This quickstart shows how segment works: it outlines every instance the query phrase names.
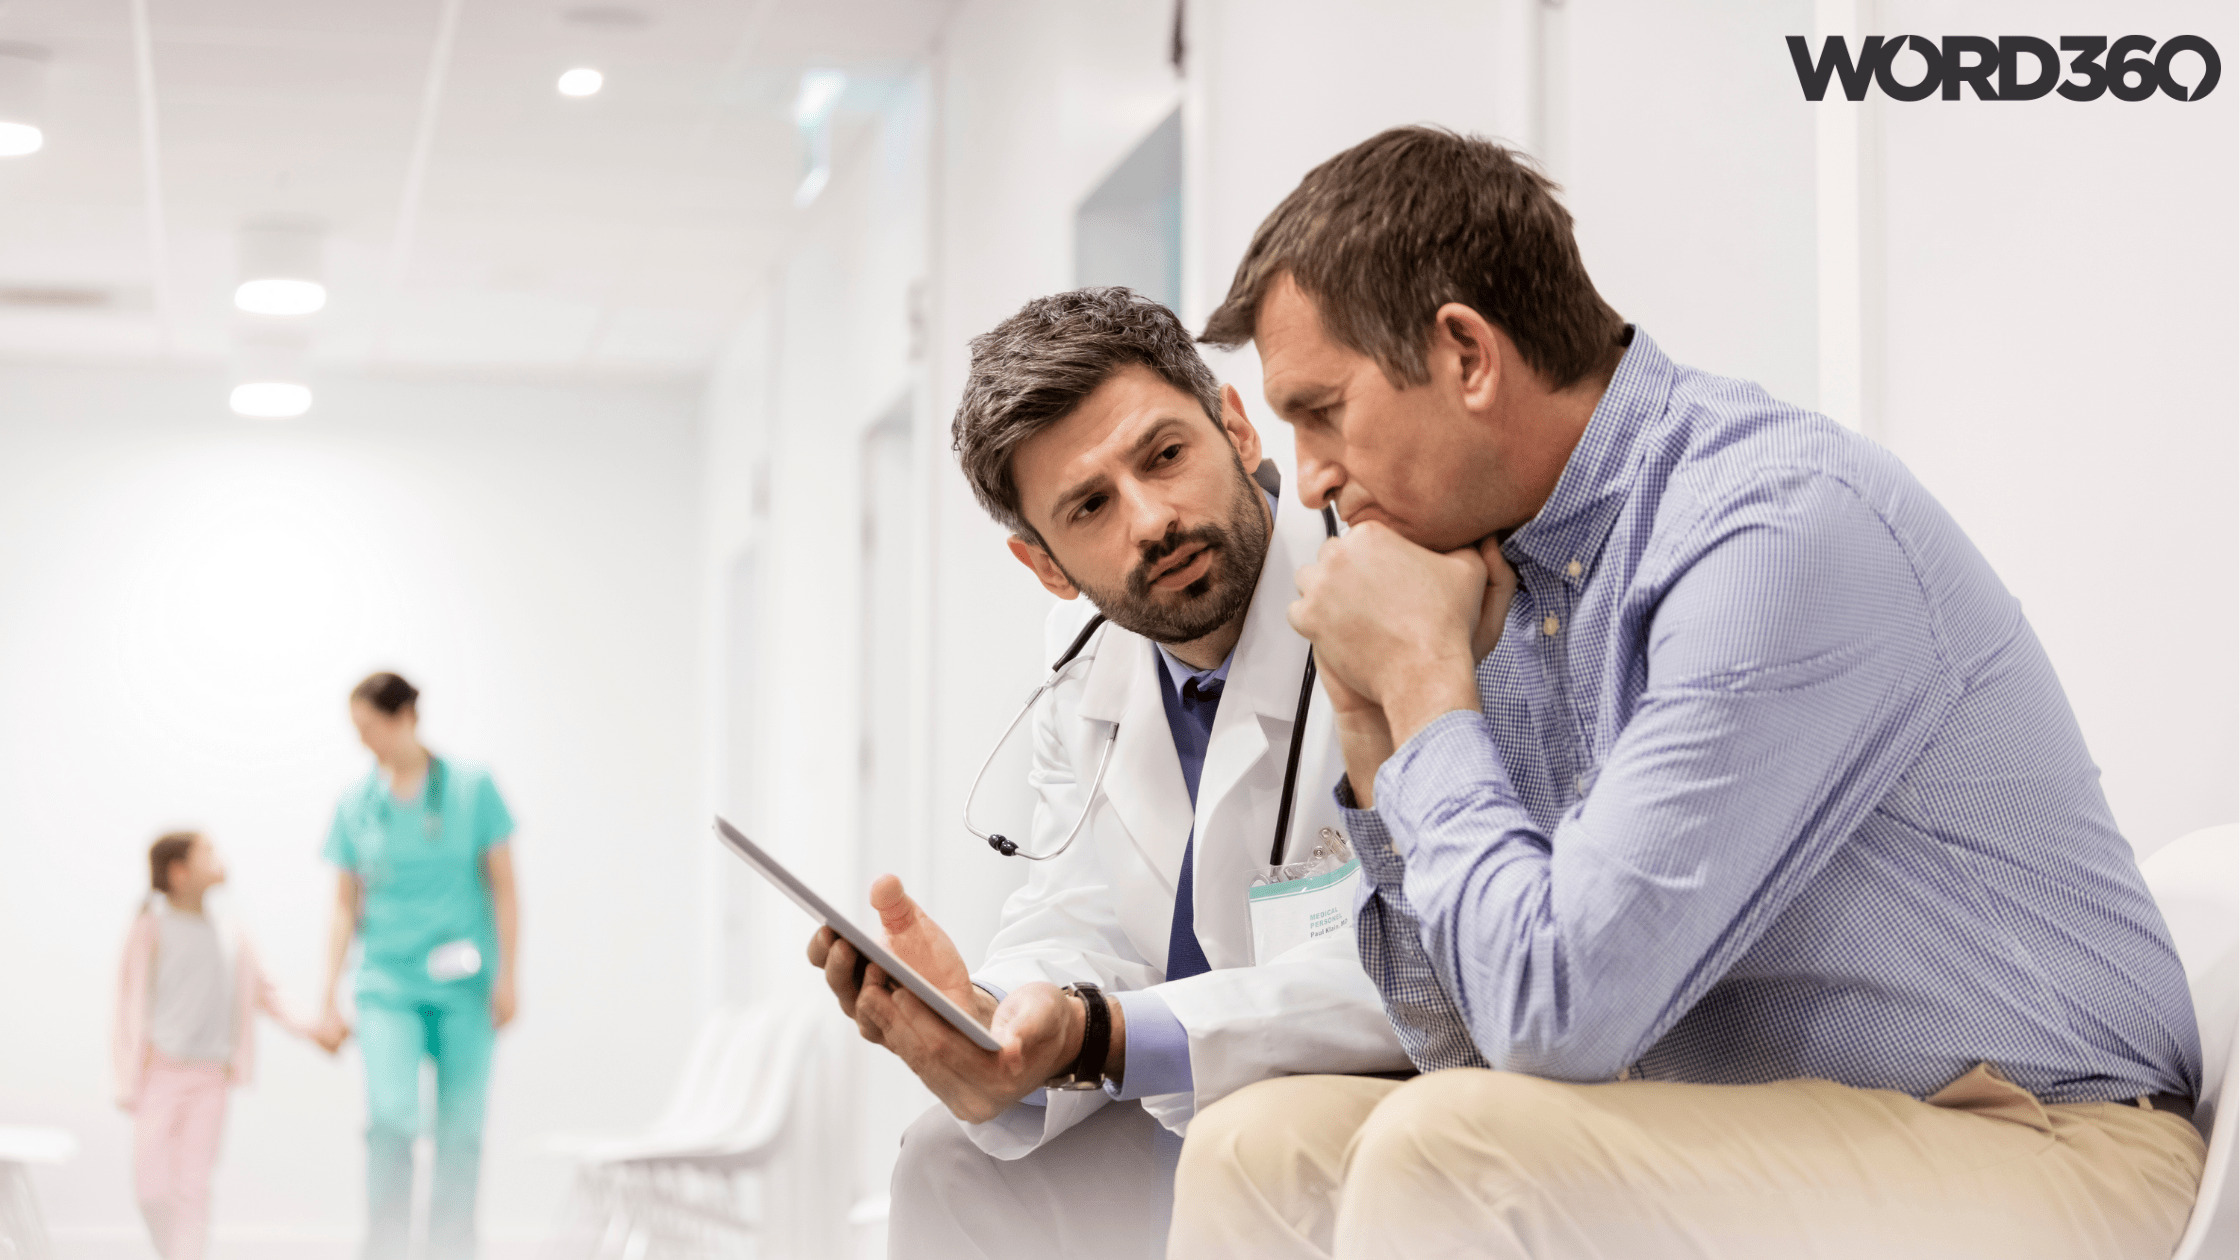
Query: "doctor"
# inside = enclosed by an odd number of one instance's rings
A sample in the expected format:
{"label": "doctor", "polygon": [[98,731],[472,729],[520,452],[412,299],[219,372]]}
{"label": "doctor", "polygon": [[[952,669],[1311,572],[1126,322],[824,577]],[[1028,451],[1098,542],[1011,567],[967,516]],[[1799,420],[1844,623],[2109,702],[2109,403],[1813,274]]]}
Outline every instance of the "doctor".
{"label": "doctor", "polygon": [[[1124,289],[1104,287],[1039,298],[972,344],[972,368],[952,430],[962,465],[984,507],[1012,531],[1009,549],[1060,600],[1046,627],[1047,660],[1079,645],[1031,707],[1035,806],[1028,883],[1008,901],[985,964],[971,972],[945,934],[890,875],[872,889],[891,948],[992,1029],[1003,1051],[984,1053],[873,967],[858,987],[855,950],[821,929],[808,951],[865,1037],[897,1053],[942,1101],[908,1131],[893,1179],[890,1245],[894,1256],[1155,1256],[1163,1253],[1179,1136],[1199,1109],[1253,1082],[1285,1074],[1405,1071],[1409,1064],[1355,955],[1349,921],[1352,887],[1330,876],[1298,881],[1299,897],[1247,899],[1270,860],[1302,694],[1309,654],[1286,620],[1297,570],[1325,537],[1322,517],[1282,499],[1235,389],[1220,387],[1173,313]],[[1282,848],[1289,864],[1338,849],[1344,837],[1327,787],[1342,769],[1324,704],[1310,708]]]}

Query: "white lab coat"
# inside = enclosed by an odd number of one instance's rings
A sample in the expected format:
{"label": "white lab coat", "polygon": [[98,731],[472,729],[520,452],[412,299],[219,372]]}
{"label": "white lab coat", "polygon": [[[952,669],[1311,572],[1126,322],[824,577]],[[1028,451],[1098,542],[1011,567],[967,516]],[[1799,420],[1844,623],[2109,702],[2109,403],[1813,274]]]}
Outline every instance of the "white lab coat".
{"label": "white lab coat", "polygon": [[[1111,991],[1157,988],[1188,1035],[1194,1090],[1141,1100],[1150,1114],[1178,1133],[1199,1109],[1255,1081],[1283,1074],[1386,1072],[1410,1066],[1346,932],[1311,941],[1271,960],[1254,960],[1246,892],[1269,856],[1308,645],[1285,620],[1299,566],[1311,560],[1324,535],[1320,516],[1287,499],[1279,499],[1274,537],[1237,645],[1210,737],[1193,816],[1161,696],[1163,682],[1152,642],[1108,622],[1064,680],[1044,695],[1033,714],[1033,853],[1054,850],[1077,819],[1114,722],[1119,724],[1102,790],[1075,845],[1056,859],[1030,864],[1028,882],[1009,899],[978,980],[1007,992],[1031,981],[1093,982]],[[1302,752],[1285,860],[1303,861],[1325,829],[1344,834],[1331,789],[1344,768],[1319,683]],[[1046,1107],[1022,1105],[968,1131],[979,1148],[999,1158],[1020,1158],[1110,1101],[1102,1090],[1049,1092]],[[1194,822],[1194,929],[1213,971],[1169,983],[1164,979],[1177,877]],[[1055,608],[1046,625],[1046,660],[1055,659],[1095,611],[1083,598]]]}

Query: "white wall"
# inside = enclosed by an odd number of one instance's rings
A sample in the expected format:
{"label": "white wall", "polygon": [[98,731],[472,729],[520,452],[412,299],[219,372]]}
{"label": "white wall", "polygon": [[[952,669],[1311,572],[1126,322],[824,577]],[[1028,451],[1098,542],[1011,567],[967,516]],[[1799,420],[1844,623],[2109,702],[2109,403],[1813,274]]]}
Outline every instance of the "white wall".
{"label": "white wall", "polygon": [[[2205,100],[1977,102],[1882,103],[1887,324],[1885,398],[1878,436],[1901,455],[1981,547],[2021,603],[2059,671],[2125,835],[2145,853],[2192,829],[2235,819],[2240,710],[2235,664],[2240,618],[2240,512],[2236,512],[2235,462],[2240,453],[2233,347],[2240,341],[2235,224],[2240,222],[2240,95],[2220,86]],[[2004,33],[2200,34],[2229,56],[2240,48],[2233,6],[2222,3],[2161,3],[2148,21],[2129,7],[2103,3],[1972,3],[1962,24],[1947,5],[1884,1],[1886,28]]]}
{"label": "white wall", "polygon": [[1555,27],[1560,101],[1549,126],[1554,175],[1565,187],[1585,262],[1604,297],[1678,361],[1759,382],[1777,397],[1813,406],[1817,391],[1814,134],[1811,108],[1799,95],[1783,37],[1812,31],[1810,0],[1757,0],[1678,4],[1633,0],[1579,0],[1546,13]]}
{"label": "white wall", "polygon": [[[689,914],[702,831],[694,800],[695,439],[692,392],[678,388],[329,380],[309,418],[275,426],[226,416],[222,373],[0,366],[0,762],[0,998],[0,1117],[72,1128],[85,1144],[75,1162],[39,1177],[50,1220],[72,1255],[146,1255],[128,1184],[129,1123],[109,1105],[107,1041],[119,946],[146,877],[145,847],[164,827],[205,826],[231,863],[230,905],[256,930],[284,989],[301,1006],[313,1001],[334,877],[317,859],[336,796],[371,764],[346,721],[346,690],[371,668],[396,666],[424,688],[425,736],[436,750],[489,762],[517,817],[524,924],[521,1021],[500,1039],[485,1157],[483,1227],[499,1257],[551,1226],[566,1167],[540,1150],[552,1130],[622,1130],[651,1116],[690,1029],[699,952]],[[217,1188],[218,1239],[226,1255],[353,1255],[362,1214],[362,1077],[351,1049],[338,1064],[266,1028],[259,1083],[236,1093]]]}

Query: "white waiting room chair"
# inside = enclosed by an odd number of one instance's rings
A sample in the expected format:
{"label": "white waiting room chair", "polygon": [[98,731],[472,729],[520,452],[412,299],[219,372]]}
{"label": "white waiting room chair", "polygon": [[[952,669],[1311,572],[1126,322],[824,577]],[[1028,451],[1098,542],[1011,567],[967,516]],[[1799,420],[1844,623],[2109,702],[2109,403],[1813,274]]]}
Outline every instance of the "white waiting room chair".
{"label": "white waiting room chair", "polygon": [[827,1001],[796,1000],[718,1014],[700,1032],[661,1116],[641,1133],[617,1139],[555,1139],[548,1147],[577,1161],[577,1175],[568,1218],[554,1260],[676,1260],[753,1255],[765,1258],[805,1252],[784,1242],[803,1230],[792,1207],[809,1208],[799,1193],[783,1194],[770,1184],[776,1158],[821,1169],[827,1162],[815,1148],[831,1126],[816,1116],[820,1065],[832,1056],[821,1044],[828,1024],[853,1027],[833,1017]]}
{"label": "white waiting room chair", "polygon": [[64,1164],[76,1154],[77,1140],[72,1133],[62,1129],[0,1126],[0,1260],[50,1260],[51,1246],[30,1173],[31,1166]]}
{"label": "white waiting room chair", "polygon": [[2208,1142],[2208,1154],[2195,1208],[2173,1260],[2221,1260],[2234,1255],[2240,1233],[2240,1166],[2235,1163],[2236,1084],[2232,1066],[2236,1029],[2240,1029],[2240,826],[2227,825],[2194,832],[2149,855],[2140,867],[2172,933],[2189,982],[2199,1026],[2203,1060],[2202,1093],[2193,1118]]}
{"label": "white waiting room chair", "polygon": [[574,1135],[556,1136],[547,1141],[547,1149],[591,1167],[626,1161],[641,1151],[669,1151],[712,1140],[721,1130],[725,1118],[719,1113],[747,1084],[746,1076],[753,1064],[745,1061],[768,1023],[768,1010],[721,1010],[709,1018],[698,1033],[660,1115],[643,1130],[624,1136],[593,1137]]}

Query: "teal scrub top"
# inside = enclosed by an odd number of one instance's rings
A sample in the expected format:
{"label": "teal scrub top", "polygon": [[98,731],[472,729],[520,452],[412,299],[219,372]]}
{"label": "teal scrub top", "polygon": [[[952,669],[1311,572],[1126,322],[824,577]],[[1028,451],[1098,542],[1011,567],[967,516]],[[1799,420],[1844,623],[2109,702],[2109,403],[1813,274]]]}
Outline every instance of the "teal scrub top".
{"label": "teal scrub top", "polygon": [[[487,769],[474,764],[434,758],[419,795],[411,801],[397,801],[376,769],[340,800],[323,854],[327,861],[358,876],[362,892],[359,922],[362,951],[357,976],[358,998],[419,1000],[488,991],[498,962],[494,905],[480,867],[483,853],[511,839],[515,824]],[[483,960],[479,974],[461,979],[435,980],[428,973],[428,955],[439,946],[472,940]]]}

